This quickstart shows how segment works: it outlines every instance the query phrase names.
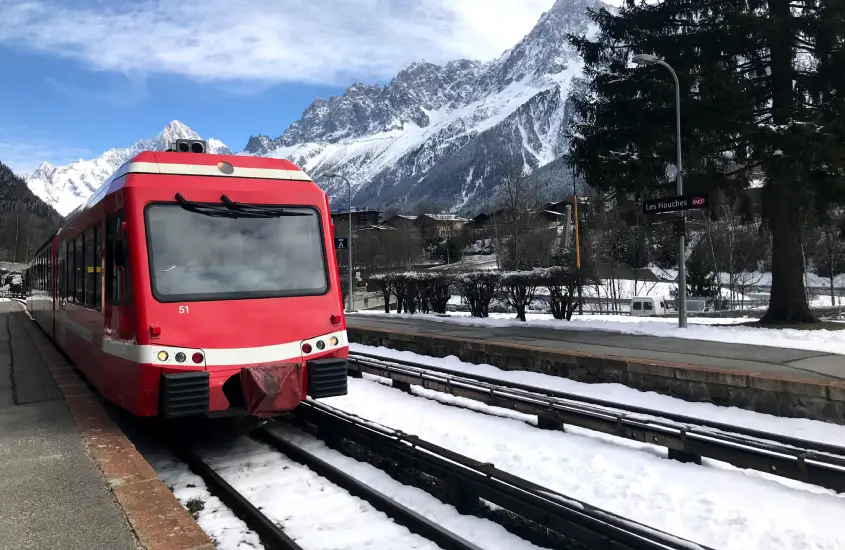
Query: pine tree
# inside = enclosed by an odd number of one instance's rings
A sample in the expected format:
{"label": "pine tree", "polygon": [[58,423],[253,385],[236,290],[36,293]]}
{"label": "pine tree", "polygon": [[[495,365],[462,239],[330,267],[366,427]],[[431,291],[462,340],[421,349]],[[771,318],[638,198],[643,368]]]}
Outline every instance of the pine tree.
{"label": "pine tree", "polygon": [[604,9],[590,12],[600,29],[597,38],[570,37],[585,60],[585,72],[590,84],[586,94],[573,100],[574,120],[568,163],[592,186],[628,193],[640,200],[660,194],[673,194],[674,177],[667,176],[667,168],[675,165],[675,129],[674,82],[664,67],[635,68],[629,65],[632,54],[654,54],[673,66],[680,79],[685,192],[724,190],[735,193],[756,178],[763,178],[763,216],[771,232],[773,244],[771,301],[763,323],[814,322],[804,294],[801,236],[806,216],[845,202],[845,4],[840,0],[721,0],[668,0],[652,6],[629,1],[616,15]]}
{"label": "pine tree", "polygon": [[0,261],[18,262],[23,263],[31,259],[30,254],[56,231],[61,223],[62,217],[54,210],[31,192],[24,181],[13,173],[9,167],[0,162]]}

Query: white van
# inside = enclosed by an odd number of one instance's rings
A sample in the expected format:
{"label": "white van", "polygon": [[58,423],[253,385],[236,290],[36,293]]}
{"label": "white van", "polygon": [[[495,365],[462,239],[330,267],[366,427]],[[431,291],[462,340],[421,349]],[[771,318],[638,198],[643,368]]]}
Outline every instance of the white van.
{"label": "white van", "polygon": [[649,297],[635,297],[631,299],[630,310],[630,314],[633,316],[652,316],[665,314],[667,308],[665,299],[661,297],[657,298]]}

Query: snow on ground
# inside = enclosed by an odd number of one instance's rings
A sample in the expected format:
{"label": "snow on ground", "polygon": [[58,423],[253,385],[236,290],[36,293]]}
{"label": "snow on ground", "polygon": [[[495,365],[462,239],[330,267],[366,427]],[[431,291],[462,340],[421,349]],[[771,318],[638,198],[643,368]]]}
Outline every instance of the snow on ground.
{"label": "snow on ground", "polygon": [[[391,313],[390,316],[411,318],[415,317],[439,322],[488,327],[523,326],[567,330],[605,331],[627,334],[656,336],[708,341],[777,347],[817,351],[836,354],[845,354],[845,334],[839,331],[825,330],[770,329],[745,326],[728,326],[737,323],[755,321],[750,318],[688,318],[688,328],[682,329],[677,327],[677,320],[672,318],[596,315],[573,316],[570,322],[553,319],[551,315],[536,314],[527,316],[528,321],[524,323],[515,319],[512,314],[492,314],[487,319],[452,313],[443,316],[431,314],[401,314]],[[358,312],[361,315],[388,315],[381,311],[370,310]]]}
{"label": "snow on ground", "polygon": [[756,472],[748,472],[729,467],[706,467],[666,460],[664,449],[631,442],[618,443],[589,435],[584,429],[561,432],[534,429],[518,420],[485,415],[408,395],[367,379],[350,379],[349,395],[323,400],[328,404],[438,444],[577,499],[698,543],[725,550],[831,550],[845,548],[845,533],[840,526],[845,513],[845,495],[790,480],[774,481]]}
{"label": "snow on ground", "polygon": [[219,474],[240,493],[272,520],[281,524],[288,535],[309,550],[338,550],[364,548],[391,550],[395,548],[422,549],[438,549],[437,545],[399,525],[365,501],[354,496],[267,445],[244,437],[198,450],[198,454]]}
{"label": "snow on ground", "polygon": [[165,449],[144,448],[143,456],[156,472],[158,476],[173,492],[182,505],[187,507],[190,501],[197,499],[203,503],[203,507],[198,513],[196,521],[215,543],[219,550],[254,550],[263,547],[257,534],[249,530],[245,523],[236,517],[233,512],[215,496],[211,496],[203,480]]}
{"label": "snow on ground", "polygon": [[[539,547],[514,535],[495,522],[473,516],[462,515],[451,505],[444,503],[423,490],[400,483],[381,470],[369,464],[355,460],[327,447],[323,442],[310,435],[284,424],[270,424],[268,429],[317,457],[329,463],[376,490],[432,520],[442,527],[485,549],[496,550],[514,549],[539,550]],[[385,546],[391,550],[399,547]]]}
{"label": "snow on ground", "polygon": [[649,391],[641,391],[618,383],[586,383],[555,376],[519,370],[507,371],[491,365],[464,362],[454,356],[442,358],[431,357],[410,352],[350,343],[350,351],[366,353],[449,369],[457,374],[466,373],[481,375],[509,382],[534,386],[541,390],[545,389],[565,392],[586,397],[601,399],[627,405],[643,407],[784,435],[837,445],[845,445],[845,426],[808,419],[780,417],[739,408],[722,406],[701,402],[691,402]]}
{"label": "snow on ground", "polygon": [[[435,544],[399,525],[364,501],[352,495],[265,444],[244,437],[200,448],[199,453],[207,463],[272,520],[279,522],[290,536],[308,550],[327,549],[335,550],[365,548],[390,550],[420,548],[436,549]],[[509,533],[502,527],[488,520],[460,515],[452,506],[443,503],[420,489],[403,485],[371,465],[353,460],[329,448],[312,436],[285,425],[271,425],[269,429],[390,497],[409,507],[484,548],[539,550],[535,546]]]}

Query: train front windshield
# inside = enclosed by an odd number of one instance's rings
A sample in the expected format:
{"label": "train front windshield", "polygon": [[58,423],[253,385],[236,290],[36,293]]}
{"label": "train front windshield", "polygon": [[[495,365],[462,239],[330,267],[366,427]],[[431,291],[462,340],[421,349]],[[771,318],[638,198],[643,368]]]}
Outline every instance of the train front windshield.
{"label": "train front windshield", "polygon": [[157,300],[165,302],[322,295],[328,291],[328,274],[319,214],[316,209],[307,207],[260,207],[247,212],[227,211],[223,208],[200,205],[194,208],[176,204],[154,204],[146,207],[145,214],[152,289]]}

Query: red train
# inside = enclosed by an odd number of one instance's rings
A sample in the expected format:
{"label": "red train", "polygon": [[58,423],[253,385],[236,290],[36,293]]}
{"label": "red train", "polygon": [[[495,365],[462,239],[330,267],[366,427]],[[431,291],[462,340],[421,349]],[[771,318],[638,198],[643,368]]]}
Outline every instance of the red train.
{"label": "red train", "polygon": [[205,141],[179,140],[168,152],[142,152],[121,166],[85,204],[69,215],[64,226],[39,248],[25,273],[28,308],[35,320],[80,369],[103,396],[136,416],[183,417],[249,416],[252,420],[278,415],[295,408],[304,397],[322,398],[346,394],[348,341],[327,195],[300,169],[286,160],[206,154]]}

